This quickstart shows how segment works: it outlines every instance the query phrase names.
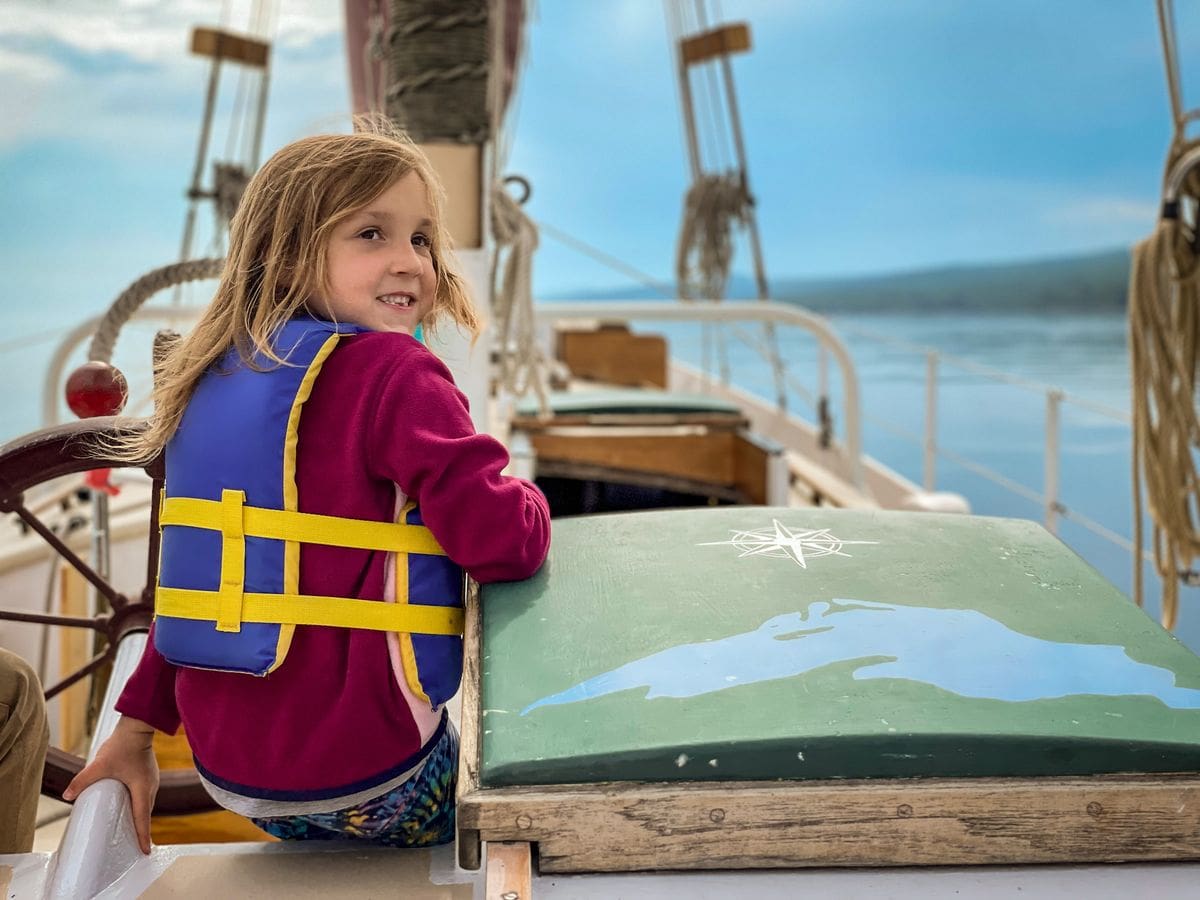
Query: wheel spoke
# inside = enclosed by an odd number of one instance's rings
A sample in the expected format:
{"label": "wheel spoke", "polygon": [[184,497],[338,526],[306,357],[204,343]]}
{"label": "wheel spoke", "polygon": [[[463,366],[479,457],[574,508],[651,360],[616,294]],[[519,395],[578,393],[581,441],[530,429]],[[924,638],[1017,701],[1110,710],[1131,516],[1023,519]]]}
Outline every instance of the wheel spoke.
{"label": "wheel spoke", "polygon": [[[131,603],[76,554],[23,504],[25,491],[45,482],[99,468],[121,468],[129,464],[95,451],[111,439],[123,439],[147,427],[145,422],[106,416],[40,430],[0,446],[0,514],[14,512],[90,583],[112,605],[112,613],[103,613],[92,619],[0,609],[0,620],[84,628],[107,635],[109,648],[44,693],[48,700],[100,669],[106,662],[117,657],[116,648],[127,633],[147,628],[153,611],[153,590],[158,568],[157,502],[150,502],[147,588]],[[155,814],[175,814],[210,811],[216,808],[193,770],[163,771],[155,805]],[[84,758],[51,746],[42,777],[43,793],[58,797],[84,765]],[[153,482],[153,497],[159,497],[165,475],[162,455],[141,466]]]}
{"label": "wheel spoke", "polygon": [[93,672],[106,662],[112,655],[111,645],[103,652],[94,657],[85,665],[50,688],[45,691],[45,696],[48,701],[58,694]]}
{"label": "wheel spoke", "polygon": [[17,503],[11,508],[21,519],[40,535],[68,562],[107,599],[114,609],[122,607],[127,601],[90,566],[62,542],[62,540],[49,529],[22,504]]}
{"label": "wheel spoke", "polygon": [[0,608],[0,621],[9,621],[72,627],[88,628],[102,633],[106,632],[109,617],[103,615],[92,618],[65,616],[59,616],[48,614],[31,613],[15,610]]}

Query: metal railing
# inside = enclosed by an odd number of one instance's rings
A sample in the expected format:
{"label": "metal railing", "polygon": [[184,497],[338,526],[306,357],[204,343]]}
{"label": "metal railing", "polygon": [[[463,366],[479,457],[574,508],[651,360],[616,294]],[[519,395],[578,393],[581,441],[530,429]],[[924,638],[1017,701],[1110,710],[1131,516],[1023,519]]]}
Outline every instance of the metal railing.
{"label": "metal railing", "polygon": [[[945,460],[1043,508],[1045,528],[1057,534],[1059,520],[1071,521],[1131,554],[1136,553],[1132,542],[1091,517],[1065,505],[1060,496],[1060,446],[1062,406],[1069,404],[1128,426],[1132,419],[1127,412],[1073,395],[1052,386],[1021,378],[991,367],[849,323],[838,323],[837,330],[921,356],[925,359],[925,396],[923,430],[919,434],[893,421],[862,413],[858,377],[848,349],[828,320],[794,305],[756,301],[726,301],[719,303],[592,301],[539,303],[535,308],[539,320],[595,319],[721,323],[757,321],[795,326],[812,334],[818,342],[817,390],[810,391],[788,371],[785,375],[787,385],[816,409],[821,398],[829,397],[829,363],[831,356],[840,371],[844,394],[845,446],[853,483],[861,489],[864,481],[861,424],[864,420],[923,448],[922,480],[925,490],[936,490],[938,459]],[[938,383],[942,368],[947,365],[989,380],[1045,396],[1044,490],[1038,491],[938,444]],[[57,424],[65,365],[78,347],[92,336],[100,316],[81,323],[61,340],[46,370],[42,401],[43,424]],[[134,313],[133,320],[176,323],[196,318],[197,308],[147,307]],[[770,363],[766,348],[746,335],[730,332]],[[1142,560],[1152,561],[1152,555],[1142,547]]]}
{"label": "metal railing", "polygon": [[[931,491],[936,489],[937,461],[943,459],[1042,508],[1046,530],[1057,534],[1059,521],[1069,521],[1131,554],[1135,562],[1139,555],[1144,562],[1153,562],[1153,555],[1145,548],[1135,548],[1132,541],[1093,518],[1066,505],[1061,498],[1061,432],[1063,406],[1070,405],[1130,427],[1132,423],[1130,414],[1120,409],[1070,394],[1060,388],[1012,375],[992,367],[946,353],[933,348],[886,335],[849,323],[838,323],[839,331],[900,349],[925,358],[925,403],[923,433],[919,435],[892,421],[864,413],[865,420],[921,447],[923,452],[923,488]],[[950,366],[996,383],[1004,384],[1045,397],[1044,470],[1043,490],[1038,491],[1005,476],[990,467],[969,459],[940,445],[937,438],[939,378],[942,366]]]}

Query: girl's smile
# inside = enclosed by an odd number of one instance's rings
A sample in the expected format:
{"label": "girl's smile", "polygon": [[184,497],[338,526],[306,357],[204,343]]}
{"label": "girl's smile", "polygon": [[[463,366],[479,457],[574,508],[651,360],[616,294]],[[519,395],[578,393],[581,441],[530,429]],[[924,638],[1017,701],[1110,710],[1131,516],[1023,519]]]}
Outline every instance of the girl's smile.
{"label": "girl's smile", "polygon": [[353,213],[333,230],[327,253],[328,275],[328,296],[315,301],[316,311],[332,319],[379,331],[413,334],[433,306],[436,283],[432,254],[432,222],[425,184],[416,173],[408,173],[363,208]]}

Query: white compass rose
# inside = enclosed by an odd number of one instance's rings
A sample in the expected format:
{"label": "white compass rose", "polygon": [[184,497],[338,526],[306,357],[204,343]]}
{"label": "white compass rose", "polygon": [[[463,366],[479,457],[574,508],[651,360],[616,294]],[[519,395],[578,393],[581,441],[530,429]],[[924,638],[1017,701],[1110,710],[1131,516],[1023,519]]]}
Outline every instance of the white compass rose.
{"label": "white compass rose", "polygon": [[843,546],[851,544],[878,544],[874,541],[845,541],[836,537],[827,529],[814,529],[792,530],[775,518],[772,528],[749,531],[731,530],[732,537],[726,541],[701,543],[697,546],[731,545],[741,550],[739,558],[751,556],[768,556],[792,559],[802,568],[807,568],[807,559],[832,555],[850,557],[848,553],[842,551]]}

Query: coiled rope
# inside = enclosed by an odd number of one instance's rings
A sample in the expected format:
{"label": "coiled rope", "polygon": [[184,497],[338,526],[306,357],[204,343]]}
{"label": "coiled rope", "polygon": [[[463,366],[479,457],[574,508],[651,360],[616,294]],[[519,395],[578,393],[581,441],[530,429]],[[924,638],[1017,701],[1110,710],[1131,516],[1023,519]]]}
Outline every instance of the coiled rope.
{"label": "coiled rope", "polygon": [[227,231],[251,177],[251,173],[243,166],[231,163],[215,162],[214,167],[214,199],[218,230]]}
{"label": "coiled rope", "polygon": [[[681,300],[716,299],[724,299],[733,255],[733,229],[735,224],[745,226],[750,221],[752,202],[744,181],[736,172],[698,174],[687,192],[676,257],[676,276]],[[730,369],[724,335],[706,324],[702,332],[702,371],[711,371],[709,360],[715,350],[722,383],[730,382]]]}
{"label": "coiled rope", "polygon": [[1175,130],[1165,165],[1162,211],[1154,233],[1134,247],[1128,306],[1133,418],[1134,598],[1139,607],[1144,603],[1141,553],[1143,545],[1143,491],[1152,523],[1153,560],[1163,584],[1161,623],[1170,630],[1177,624],[1180,579],[1193,580],[1192,563],[1200,553],[1200,481],[1192,448],[1200,446],[1200,431],[1195,396],[1197,353],[1200,348],[1200,248],[1195,221],[1200,202],[1200,140],[1186,139],[1186,124],[1198,114],[1183,110],[1170,0],[1158,0],[1158,12]]}
{"label": "coiled rope", "polygon": [[446,142],[472,144],[487,141],[491,133],[491,116],[488,105],[488,78],[491,49],[489,42],[489,6],[487,0],[391,0],[390,67],[386,97],[386,113],[418,143]]}
{"label": "coiled rope", "polygon": [[522,397],[532,389],[538,400],[540,416],[550,416],[548,385],[551,377],[565,377],[565,369],[543,350],[537,338],[532,291],[532,258],[538,244],[537,227],[501,183],[496,183],[491,192],[491,212],[493,233],[496,244],[496,264],[494,273],[493,310],[498,326],[497,345],[499,349],[498,380],[503,389],[515,397]]}
{"label": "coiled rope", "polygon": [[733,255],[733,229],[735,224],[744,226],[750,221],[751,199],[742,179],[734,172],[719,174],[704,174],[697,177],[686,195],[683,220],[677,247],[676,274],[680,292],[684,299],[715,299],[724,297]]}

